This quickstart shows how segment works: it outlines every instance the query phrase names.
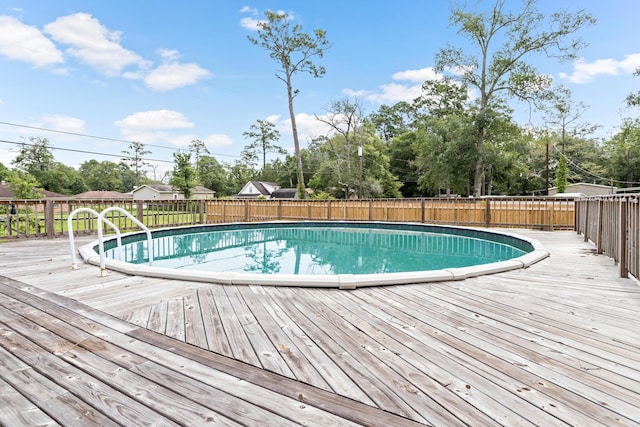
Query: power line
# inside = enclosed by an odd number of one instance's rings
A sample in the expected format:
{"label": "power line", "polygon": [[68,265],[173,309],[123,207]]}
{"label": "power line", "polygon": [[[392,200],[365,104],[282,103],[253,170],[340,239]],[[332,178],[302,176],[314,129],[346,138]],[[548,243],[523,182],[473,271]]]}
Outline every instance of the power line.
{"label": "power line", "polygon": [[[33,126],[1,121],[0,124],[10,126],[43,131],[62,134],[89,138],[109,141],[120,142],[131,144],[133,141],[115,138],[98,136],[94,135],[65,131],[47,128]],[[171,147],[152,144],[143,144],[147,147],[159,148],[176,151],[185,151],[184,148]],[[217,153],[211,153],[212,155],[217,156],[239,158],[239,155],[233,155]],[[67,151],[73,151],[72,149]],[[102,155],[108,155],[107,153]]]}
{"label": "power line", "polygon": [[[64,148],[52,146],[48,146],[47,148],[53,150],[73,152],[79,153],[110,157],[124,158],[126,156],[107,153],[95,152],[93,151]],[[11,141],[0,139],[0,143],[4,143],[18,145],[26,145],[35,146],[35,144],[25,143],[26,142]],[[141,158],[141,160],[158,162],[167,163],[173,163],[173,161],[156,159]]]}

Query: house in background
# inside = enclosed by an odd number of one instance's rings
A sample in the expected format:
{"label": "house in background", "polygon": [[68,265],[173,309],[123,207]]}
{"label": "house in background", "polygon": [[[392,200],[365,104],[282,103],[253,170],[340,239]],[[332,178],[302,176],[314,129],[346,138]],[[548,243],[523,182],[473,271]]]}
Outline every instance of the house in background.
{"label": "house in background", "polygon": [[273,191],[271,197],[273,199],[298,199],[297,194],[297,189],[295,188],[280,188]]}
{"label": "house in background", "polygon": [[[602,185],[586,183],[576,183],[572,184],[568,184],[564,194],[568,193],[573,195],[570,197],[575,197],[575,195],[594,196],[615,194],[617,189],[611,186]],[[553,188],[549,188],[549,195],[554,196],[558,194],[556,187],[551,187]]]}
{"label": "house in background", "polygon": [[[14,199],[13,192],[9,185],[4,181],[0,181],[0,199],[6,200],[10,200]],[[62,194],[49,191],[45,190],[40,190],[40,193],[44,196],[41,198],[68,198],[69,196]]]}
{"label": "house in background", "polygon": [[109,200],[131,200],[132,196],[131,194],[116,192],[118,191],[89,191],[87,192],[78,194],[72,197],[75,199],[82,200],[102,200],[100,201]]}
{"label": "house in background", "polygon": [[270,199],[274,191],[280,188],[277,184],[272,182],[254,181],[249,181],[240,191],[234,198],[250,198],[254,199],[259,198],[263,198]]}
{"label": "house in background", "polygon": [[[133,200],[184,200],[184,195],[178,191],[175,190],[171,185],[157,184],[145,184],[133,190]],[[197,186],[192,190],[191,200],[198,200],[213,199],[215,195],[215,191],[206,188],[202,186]]]}

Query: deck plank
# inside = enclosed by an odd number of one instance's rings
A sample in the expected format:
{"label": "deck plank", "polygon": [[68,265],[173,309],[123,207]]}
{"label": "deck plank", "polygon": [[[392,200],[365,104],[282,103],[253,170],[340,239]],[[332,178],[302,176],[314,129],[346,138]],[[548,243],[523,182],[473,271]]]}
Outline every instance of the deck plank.
{"label": "deck plank", "polygon": [[[193,421],[197,410],[235,422],[234,408],[247,415],[242,424],[254,425],[272,414],[277,420],[313,425],[603,425],[640,426],[640,287],[635,280],[618,278],[618,269],[609,258],[595,255],[592,245],[571,232],[515,231],[543,242],[552,257],[528,268],[460,281],[360,289],[349,291],[248,286],[238,287],[135,277],[114,273],[98,278],[96,267],[81,264],[79,270],[71,271],[67,241],[17,241],[0,245],[0,272],[25,283],[0,281],[0,295],[6,295],[17,312],[16,300],[23,304],[17,331],[11,328],[15,312],[2,309],[0,347],[15,363],[10,371],[0,363],[0,386],[20,409],[0,416],[34,418],[77,426],[84,407],[104,416],[109,406],[81,398],[82,387],[63,379],[52,379],[31,365],[37,358],[22,360],[17,343],[46,342],[47,330],[72,347],[59,356],[40,346],[40,357],[53,358],[68,370],[83,365],[85,375],[122,400],[131,399],[148,410],[150,416],[164,416],[159,401],[167,402],[171,395],[163,391],[155,402],[134,398],[137,386],[175,382],[183,399],[176,409]],[[222,408],[213,408],[204,396],[211,394],[219,397]],[[51,390],[51,398],[37,399],[36,388]],[[68,405],[72,409],[67,419],[53,416]]]}
{"label": "deck plank", "polygon": [[211,288],[216,286],[204,287],[198,289],[198,298],[200,306],[200,310],[203,321],[204,331],[207,342],[207,349],[223,355],[231,357],[233,356],[229,342],[213,297]]}
{"label": "deck plank", "polygon": [[[58,335],[47,353],[69,370],[71,364],[82,364],[87,370],[98,374],[89,384],[96,388],[102,388],[109,384],[119,385],[116,390],[128,387],[142,387],[145,383],[139,379],[130,380],[133,373],[154,382],[156,388],[169,384],[175,385],[191,403],[180,406],[189,420],[202,416],[208,407],[228,411],[229,417],[218,425],[237,425],[231,419],[240,418],[242,425],[264,425],[265,420],[272,420],[278,425],[287,425],[293,422],[313,426],[331,425],[352,427],[356,425],[393,425],[410,427],[419,425],[392,414],[383,412],[274,374],[268,374],[263,370],[144,329],[135,328],[126,335],[83,316],[78,316],[73,309],[81,306],[70,301],[63,307],[57,307],[45,293],[38,291],[45,299],[34,298],[33,294],[26,294],[22,285],[0,279],[0,294],[16,299],[7,303],[5,298],[3,304],[12,310],[0,311],[0,315],[9,317],[12,312],[24,316],[18,326],[27,319],[37,325],[44,322],[49,328],[36,327],[37,335],[43,335],[45,341],[50,340],[51,334]],[[159,421],[161,412],[170,412],[175,409],[171,398],[161,393],[150,393],[141,397],[135,394],[139,399],[152,399],[149,403],[157,413],[145,422]],[[113,325],[119,321],[106,319],[99,312],[88,309],[86,314]],[[103,362],[94,363],[105,355],[110,355],[107,360],[122,367],[115,371]],[[220,394],[221,403],[209,397],[214,388]],[[221,419],[219,414],[216,419],[206,418],[208,426]],[[172,381],[158,381],[168,375]],[[115,395],[116,400],[121,401],[126,397]],[[122,368],[132,374],[122,374]],[[51,352],[55,347],[62,351]],[[95,361],[90,364],[85,358]],[[184,425],[195,425],[188,421]],[[202,391],[202,383],[207,389]]]}

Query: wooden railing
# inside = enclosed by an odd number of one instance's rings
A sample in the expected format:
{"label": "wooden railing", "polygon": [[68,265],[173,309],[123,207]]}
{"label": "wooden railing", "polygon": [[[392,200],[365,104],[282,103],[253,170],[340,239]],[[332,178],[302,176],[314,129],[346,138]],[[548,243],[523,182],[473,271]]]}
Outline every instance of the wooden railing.
{"label": "wooden railing", "polygon": [[414,222],[453,225],[488,227],[504,227],[542,229],[547,230],[574,229],[574,199],[524,197],[518,198],[495,197],[478,199],[470,198],[455,198],[343,200],[207,200],[207,223],[270,221],[268,220],[332,220]]}
{"label": "wooden railing", "polygon": [[621,277],[626,277],[630,274],[636,278],[640,278],[640,193],[627,195],[594,197],[576,200],[576,231],[584,236],[584,240],[593,242],[596,247],[596,253],[608,255],[618,264]]}
{"label": "wooden railing", "polygon": [[[42,200],[0,200],[0,239],[58,237],[68,235],[67,217],[76,208],[89,208],[99,212],[108,207],[117,206],[128,211],[149,228],[157,228],[187,225],[236,222],[254,222],[278,220],[333,220],[411,222],[466,226],[522,228],[549,230],[574,230],[574,204],[573,199],[518,197],[493,197],[489,198],[450,198],[342,200],[179,200],[155,201],[50,199]],[[75,234],[95,234],[97,230],[96,219],[90,215],[80,214],[73,218],[73,228]],[[123,232],[137,230],[137,226],[119,212],[112,212],[108,218]]]}
{"label": "wooden railing", "polygon": [[[205,201],[199,200],[166,200],[162,201],[102,200],[48,199],[44,200],[0,200],[0,239],[31,238],[54,238],[68,235],[68,226],[67,219],[70,213],[79,208],[88,208],[98,212],[113,206],[121,207],[129,212],[149,228],[157,228],[199,224],[206,224]],[[86,213],[81,213],[72,219],[74,235],[97,234],[97,221],[94,215]],[[139,230],[138,226],[125,216],[117,212],[112,212],[107,215],[107,219],[114,223],[122,232]]]}

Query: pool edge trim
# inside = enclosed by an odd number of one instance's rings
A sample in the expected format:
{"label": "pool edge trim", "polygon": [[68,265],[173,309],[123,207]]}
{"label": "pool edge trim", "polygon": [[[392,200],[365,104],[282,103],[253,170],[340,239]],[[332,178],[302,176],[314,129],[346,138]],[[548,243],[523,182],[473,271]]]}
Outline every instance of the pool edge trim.
{"label": "pool edge trim", "polygon": [[[463,280],[468,278],[526,268],[550,256],[550,252],[537,240],[528,238],[509,231],[498,231],[494,229],[452,226],[448,225],[443,228],[479,231],[485,233],[512,237],[528,243],[533,247],[533,251],[509,260],[467,267],[394,273],[322,275],[321,276],[280,274],[274,275],[248,273],[192,271],[149,266],[141,264],[133,264],[111,259],[106,260],[106,269],[131,275],[208,283],[232,285],[245,285],[336,288],[348,290],[363,287],[398,285]],[[100,258],[93,248],[98,244],[97,240],[78,248],[78,252],[85,263],[100,266]],[[386,222],[374,222],[378,224],[398,224]],[[418,223],[401,223],[415,225],[425,225]],[[297,223],[301,221],[276,221]]]}

